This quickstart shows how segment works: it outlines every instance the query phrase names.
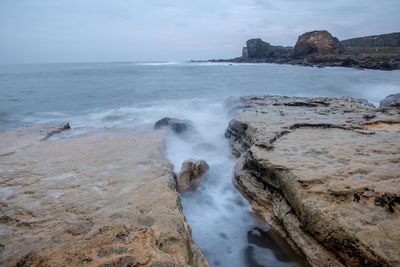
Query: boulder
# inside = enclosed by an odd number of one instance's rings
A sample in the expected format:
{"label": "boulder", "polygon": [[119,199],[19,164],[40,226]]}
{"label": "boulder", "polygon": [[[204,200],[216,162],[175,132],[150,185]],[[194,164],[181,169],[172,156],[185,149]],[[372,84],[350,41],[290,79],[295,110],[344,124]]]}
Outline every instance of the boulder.
{"label": "boulder", "polygon": [[396,93],[398,94],[393,94],[386,97],[384,100],[380,101],[380,108],[400,107],[400,93]]}
{"label": "boulder", "polygon": [[191,121],[187,120],[182,120],[173,118],[165,117],[155,123],[154,127],[155,131],[156,129],[167,128],[171,129],[174,133],[179,134],[183,134],[183,133],[194,129],[193,123]]}
{"label": "boulder", "polygon": [[332,36],[328,31],[311,31],[313,32],[308,32],[301,35],[298,39],[295,46],[294,51],[294,57],[304,57],[310,55],[337,55],[344,52],[344,47],[337,38]]}
{"label": "boulder", "polygon": [[177,178],[177,186],[179,191],[182,192],[187,191],[196,187],[198,182],[198,178],[200,178],[209,168],[209,167],[206,161],[202,160],[187,160],[182,163],[182,167],[180,172]]}

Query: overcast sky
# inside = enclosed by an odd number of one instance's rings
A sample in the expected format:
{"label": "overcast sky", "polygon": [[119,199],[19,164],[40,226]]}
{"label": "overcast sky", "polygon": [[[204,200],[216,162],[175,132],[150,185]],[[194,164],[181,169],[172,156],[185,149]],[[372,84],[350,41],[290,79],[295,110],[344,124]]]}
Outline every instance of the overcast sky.
{"label": "overcast sky", "polygon": [[299,34],[316,29],[326,29],[339,39],[343,39],[360,36],[400,31],[400,0],[239,0],[0,0],[0,63],[47,62],[137,61],[175,60],[179,61],[191,59],[229,58],[241,55],[241,48],[248,38],[260,37],[273,44],[294,45]]}

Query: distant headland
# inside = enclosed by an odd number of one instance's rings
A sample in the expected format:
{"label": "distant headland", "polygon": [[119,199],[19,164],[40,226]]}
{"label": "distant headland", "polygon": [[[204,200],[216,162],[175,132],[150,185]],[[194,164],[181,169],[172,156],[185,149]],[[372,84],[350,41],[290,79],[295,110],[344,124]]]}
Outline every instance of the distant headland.
{"label": "distant headland", "polygon": [[294,47],[275,46],[258,38],[248,40],[242,50],[242,56],[231,59],[217,59],[207,60],[211,62],[257,63],[272,63],[301,65],[322,67],[327,66],[355,67],[369,69],[392,70],[400,69],[400,32],[371,36],[354,38],[341,41],[326,30],[308,32],[300,35]]}

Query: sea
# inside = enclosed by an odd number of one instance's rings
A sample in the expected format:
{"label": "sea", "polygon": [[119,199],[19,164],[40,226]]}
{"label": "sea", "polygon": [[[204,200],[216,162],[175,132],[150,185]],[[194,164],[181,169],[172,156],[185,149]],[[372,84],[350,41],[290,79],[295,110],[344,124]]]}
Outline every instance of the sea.
{"label": "sea", "polygon": [[[165,154],[174,166],[174,171],[178,173],[183,161],[189,159],[205,159],[210,167],[196,190],[182,194],[183,211],[192,231],[193,238],[211,266],[246,266],[250,267],[269,266],[306,266],[303,259],[292,250],[284,239],[266,225],[252,210],[246,199],[237,191],[231,180],[236,160],[231,154],[229,144],[223,135],[232,116],[227,110],[224,104],[229,97],[252,95],[325,96],[349,96],[365,100],[375,105],[389,94],[400,92],[400,71],[383,71],[333,67],[325,68],[270,64],[190,63],[170,62],[114,62],[104,63],[27,64],[23,65],[0,65],[0,131],[32,124],[69,122],[72,128],[69,138],[74,138],[93,128],[130,128],[140,132],[152,131],[154,123],[164,117],[192,120],[197,133],[188,139],[171,134],[167,135]],[[209,149],[198,149],[205,144]]]}

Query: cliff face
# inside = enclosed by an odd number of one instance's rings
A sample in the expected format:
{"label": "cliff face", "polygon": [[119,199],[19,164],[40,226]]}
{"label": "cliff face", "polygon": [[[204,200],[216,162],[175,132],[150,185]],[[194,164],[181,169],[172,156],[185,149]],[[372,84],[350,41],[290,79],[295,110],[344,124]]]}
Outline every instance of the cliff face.
{"label": "cliff face", "polygon": [[362,37],[349,39],[341,41],[342,45],[346,47],[400,47],[400,32],[396,32],[398,33],[394,33],[378,35]]}
{"label": "cliff face", "polygon": [[310,55],[337,55],[344,52],[344,48],[337,38],[332,36],[329,32],[325,31],[314,31],[305,33],[299,37],[296,43],[294,50],[294,57],[302,57]]}
{"label": "cliff face", "polygon": [[361,101],[350,98],[307,98],[268,96],[264,97],[242,97],[228,102],[233,109],[243,109],[229,124],[225,135],[230,139],[234,153],[240,157],[235,170],[234,181],[239,190],[249,199],[254,209],[275,229],[279,232],[305,255],[311,266],[376,266],[400,266],[400,182],[399,178],[400,168],[399,160],[400,114],[399,109],[391,108],[378,110]]}

